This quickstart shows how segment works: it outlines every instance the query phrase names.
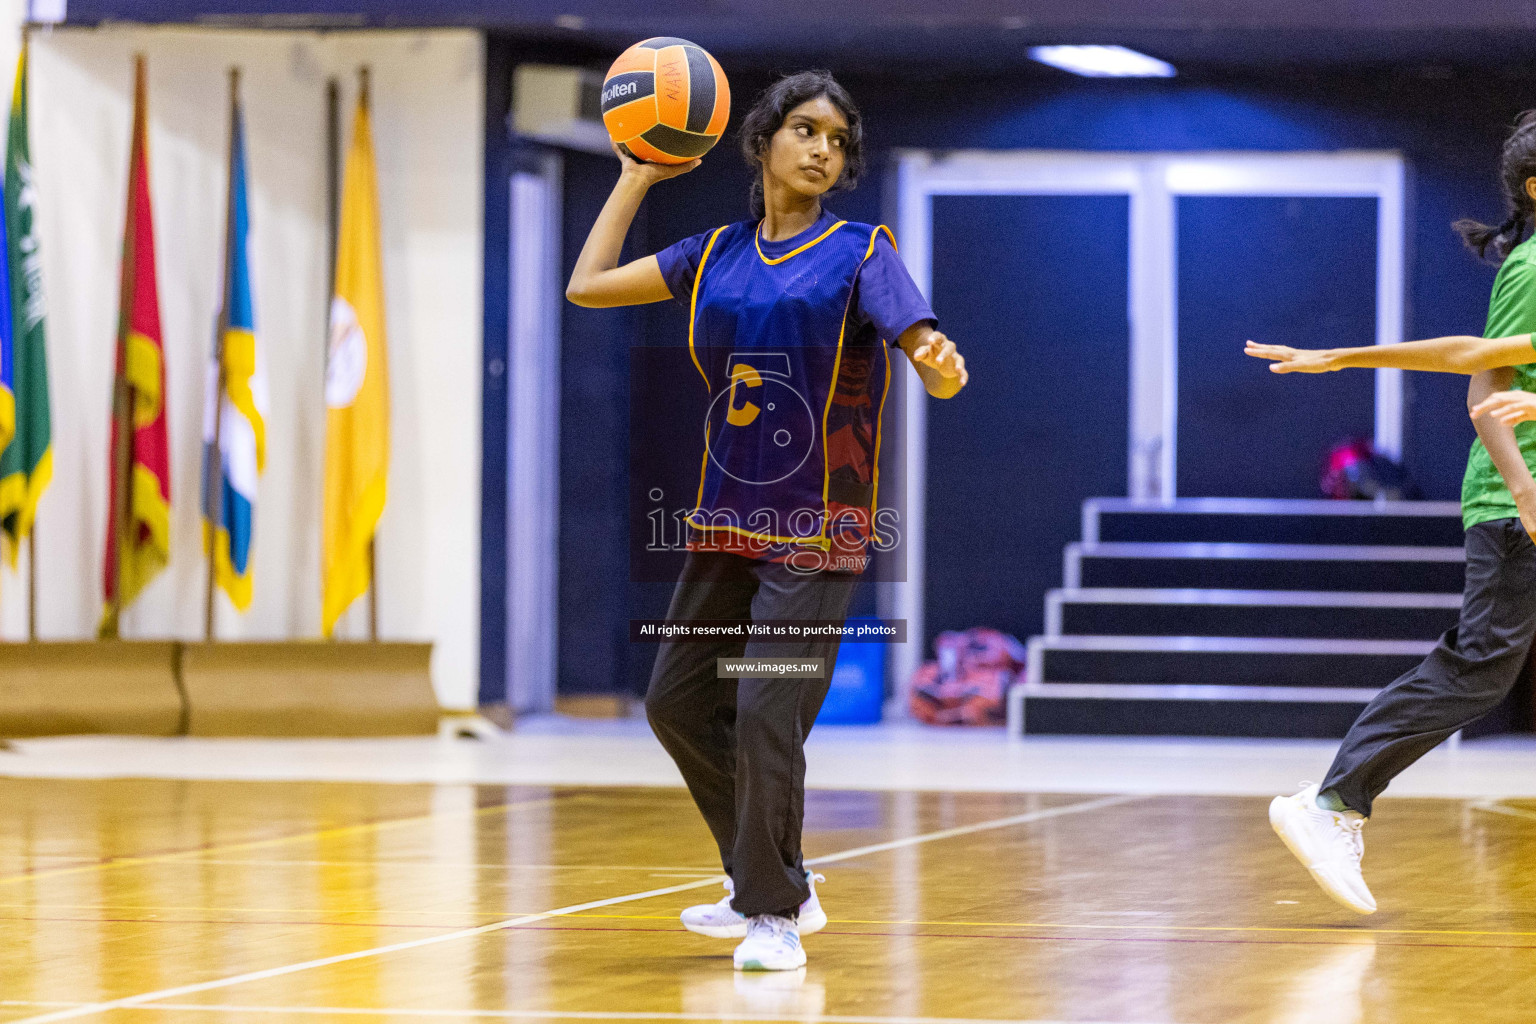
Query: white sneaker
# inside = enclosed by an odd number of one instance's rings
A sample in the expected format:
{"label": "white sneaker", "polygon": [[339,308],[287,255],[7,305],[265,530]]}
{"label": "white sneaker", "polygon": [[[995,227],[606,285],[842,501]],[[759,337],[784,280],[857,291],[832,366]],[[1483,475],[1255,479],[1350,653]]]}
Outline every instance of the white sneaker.
{"label": "white sneaker", "polygon": [[[688,930],[714,938],[744,938],[749,930],[747,918],[735,911],[731,905],[734,894],[733,882],[728,877],[724,883],[727,895],[717,903],[689,907],[682,912],[681,921]],[[815,883],[825,881],[825,876],[807,871],[807,879],[811,892],[809,898],[800,906],[798,914],[799,935],[806,936],[822,930],[827,925],[827,917],[819,902],[815,887]]]}
{"label": "white sneaker", "polygon": [[825,876],[807,870],[806,874],[810,895],[799,907],[797,917],[798,934],[803,937],[816,933],[823,929],[829,921],[819,901],[816,889],[816,883],[826,881]]}
{"label": "white sneaker", "polygon": [[757,915],[748,919],[746,939],[736,948],[734,955],[734,969],[741,971],[794,971],[806,965],[806,955],[800,941],[800,934],[795,921],[773,915]]}
{"label": "white sneaker", "polygon": [[1378,908],[1361,872],[1364,817],[1352,811],[1336,812],[1317,805],[1318,785],[1304,783],[1304,788],[1296,795],[1276,797],[1270,805],[1269,817],[1272,827],[1290,851],[1308,870],[1314,880],[1335,901],[1360,914],[1371,914]]}

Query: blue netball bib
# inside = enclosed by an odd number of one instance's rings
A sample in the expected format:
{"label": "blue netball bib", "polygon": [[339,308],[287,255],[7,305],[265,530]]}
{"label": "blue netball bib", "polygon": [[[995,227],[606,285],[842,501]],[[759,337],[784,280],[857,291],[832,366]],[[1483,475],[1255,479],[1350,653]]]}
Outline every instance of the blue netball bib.
{"label": "blue netball bib", "polygon": [[888,350],[874,324],[850,316],[855,286],[882,233],[895,246],[887,228],[838,221],[813,228],[814,236],[780,255],[763,245],[757,223],[730,224],[709,234],[692,280],[689,345],[694,364],[710,391],[696,508],[688,522],[704,532],[731,534],[770,548],[770,556],[796,551],[864,553],[878,496],[879,430],[891,375]]}

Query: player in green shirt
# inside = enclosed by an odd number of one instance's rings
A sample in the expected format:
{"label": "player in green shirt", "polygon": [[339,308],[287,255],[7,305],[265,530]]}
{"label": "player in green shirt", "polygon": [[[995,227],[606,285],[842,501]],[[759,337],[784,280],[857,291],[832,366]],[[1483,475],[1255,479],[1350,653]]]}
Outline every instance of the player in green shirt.
{"label": "player in green shirt", "polygon": [[1352,725],[1322,783],[1274,799],[1270,807],[1271,826],[1329,896],[1358,913],[1373,913],[1377,906],[1361,874],[1362,830],[1374,800],[1398,774],[1449,736],[1496,706],[1516,683],[1536,636],[1536,428],[1523,423],[1536,417],[1536,238],[1522,241],[1536,211],[1536,110],[1520,116],[1502,151],[1501,182],[1510,216],[1497,228],[1463,220],[1455,225],[1472,249],[1499,262],[1484,338],[1455,337],[1364,348],[1305,350],[1248,343],[1247,354],[1273,361],[1272,372],[1323,372],[1350,367],[1389,367],[1469,374],[1468,408],[1477,431],[1463,484],[1462,503],[1466,540],[1466,584],[1459,620],[1421,664],[1381,691]]}

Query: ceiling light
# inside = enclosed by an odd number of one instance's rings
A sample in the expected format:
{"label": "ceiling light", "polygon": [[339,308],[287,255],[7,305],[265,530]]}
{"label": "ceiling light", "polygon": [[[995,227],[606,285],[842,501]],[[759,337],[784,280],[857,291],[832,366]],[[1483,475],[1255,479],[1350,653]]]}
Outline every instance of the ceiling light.
{"label": "ceiling light", "polygon": [[1081,76],[1094,77],[1173,77],[1177,72],[1172,65],[1143,53],[1119,45],[1054,45],[1033,47],[1028,51],[1030,57],[1037,61]]}

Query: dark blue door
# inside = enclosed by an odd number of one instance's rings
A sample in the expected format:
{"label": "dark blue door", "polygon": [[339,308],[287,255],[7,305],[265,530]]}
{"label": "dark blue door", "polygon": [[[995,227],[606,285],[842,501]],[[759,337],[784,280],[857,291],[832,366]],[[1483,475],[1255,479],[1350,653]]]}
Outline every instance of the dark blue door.
{"label": "dark blue door", "polygon": [[1364,346],[1375,342],[1377,204],[1373,198],[1180,197],[1177,206],[1178,256],[1178,383],[1177,492],[1179,496],[1321,498],[1318,479],[1327,448],[1346,438],[1372,436],[1374,421],[1374,375],[1367,370],[1303,376],[1277,376],[1241,352],[1245,338],[1298,347]]}
{"label": "dark blue door", "polygon": [[931,656],[931,639],[939,631],[987,624],[1024,638],[1042,632],[1044,591],[1062,584],[1062,547],[1080,536],[1080,506],[1085,497],[1126,494],[1128,362],[1128,201],[1127,197],[939,196],[933,200],[933,303],[942,327],[960,346],[972,375],[968,388],[951,401],[928,400],[925,656]]}

